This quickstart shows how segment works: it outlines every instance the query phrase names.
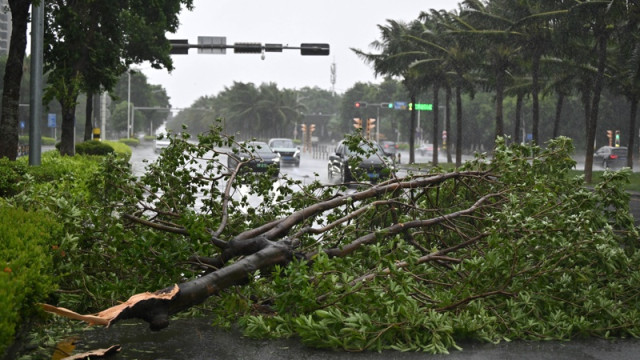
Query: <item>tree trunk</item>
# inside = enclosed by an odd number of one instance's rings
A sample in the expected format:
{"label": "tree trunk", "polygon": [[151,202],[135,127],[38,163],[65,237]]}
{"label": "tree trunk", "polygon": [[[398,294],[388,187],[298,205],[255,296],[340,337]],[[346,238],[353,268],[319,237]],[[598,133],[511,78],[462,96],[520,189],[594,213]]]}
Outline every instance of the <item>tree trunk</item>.
{"label": "tree trunk", "polygon": [[594,143],[598,117],[600,96],[604,85],[604,74],[606,62],[607,48],[607,38],[606,34],[600,33],[597,39],[598,62],[597,73],[595,81],[588,126],[587,129],[587,141],[585,161],[585,183],[591,183],[592,179],[593,161],[593,151],[592,147]]}
{"label": "tree trunk", "polygon": [[[446,89],[445,112],[445,120],[446,142],[446,147],[447,163],[452,163],[451,148],[451,140],[450,142],[451,137],[450,114],[451,87],[447,86]],[[445,140],[443,140],[443,144],[445,144]]]}
{"label": "tree trunk", "polygon": [[559,136],[559,130],[561,118],[562,109],[565,95],[563,93],[559,93],[556,105],[554,124],[553,131],[553,138],[555,138]]}
{"label": "tree trunk", "polygon": [[436,81],[433,86],[434,95],[433,106],[433,113],[434,117],[433,124],[433,153],[432,162],[434,166],[438,165],[438,143],[439,145],[438,136],[439,110],[439,86]]}
{"label": "tree trunk", "polygon": [[92,92],[88,92],[86,98],[86,106],[85,115],[86,119],[85,122],[84,137],[84,141],[90,141],[92,133],[93,125],[92,119],[93,111],[93,99],[94,97]]}
{"label": "tree trunk", "polygon": [[[409,164],[415,163],[415,143],[416,121],[416,113],[415,106],[412,106],[410,113],[409,141]],[[411,103],[416,105],[416,99],[415,94],[411,94]]]}
{"label": "tree trunk", "polygon": [[532,133],[533,141],[538,145],[542,144],[539,134],[539,91],[539,79],[540,55],[538,50],[534,54],[532,61]]}
{"label": "tree trunk", "polygon": [[62,108],[62,119],[61,132],[60,151],[61,155],[66,155],[71,156],[75,155],[75,106],[68,107],[64,105],[64,102],[61,102]]}
{"label": "tree trunk", "polygon": [[462,164],[461,155],[462,157],[462,134],[463,130],[462,119],[462,107],[461,90],[460,86],[456,86],[456,110],[457,108],[456,115],[456,167],[460,167]]}
{"label": "tree trunk", "polygon": [[504,89],[504,71],[498,71],[496,75],[496,112],[495,135],[495,139],[504,135],[503,105]]}
{"label": "tree trunk", "polygon": [[630,99],[630,113],[629,128],[628,133],[629,135],[627,161],[627,166],[633,169],[633,157],[635,145],[636,123],[637,112],[638,106],[638,98],[634,97],[633,99]]}
{"label": "tree trunk", "polygon": [[19,111],[20,91],[23,73],[23,69],[27,38],[27,24],[31,2],[30,0],[9,0],[9,5],[11,10],[12,24],[10,44],[4,77],[4,87],[2,97],[2,108],[0,118],[0,158],[6,157],[13,161],[17,159],[19,132]]}
{"label": "tree trunk", "polygon": [[522,119],[521,117],[523,101],[523,95],[520,93],[518,93],[516,101],[515,119],[514,130],[514,143],[519,143],[521,142],[520,138]]}

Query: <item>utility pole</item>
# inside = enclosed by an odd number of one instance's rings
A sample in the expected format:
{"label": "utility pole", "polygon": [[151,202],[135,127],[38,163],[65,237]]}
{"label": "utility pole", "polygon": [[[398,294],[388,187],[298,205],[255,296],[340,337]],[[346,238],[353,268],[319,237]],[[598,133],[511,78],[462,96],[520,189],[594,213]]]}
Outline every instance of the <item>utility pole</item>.
{"label": "utility pole", "polygon": [[37,166],[41,164],[41,130],[43,86],[43,49],[44,27],[44,3],[39,1],[38,5],[32,4],[31,55],[30,103],[29,152],[29,165],[33,166]]}

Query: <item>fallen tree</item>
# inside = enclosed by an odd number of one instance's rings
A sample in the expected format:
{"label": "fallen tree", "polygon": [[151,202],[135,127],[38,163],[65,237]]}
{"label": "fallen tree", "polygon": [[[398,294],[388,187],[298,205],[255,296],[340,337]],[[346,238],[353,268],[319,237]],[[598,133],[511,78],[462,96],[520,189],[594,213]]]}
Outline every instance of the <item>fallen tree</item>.
{"label": "fallen tree", "polygon": [[[625,179],[625,173],[608,173],[604,182],[592,190],[583,187],[581,178],[571,176],[570,140],[561,138],[550,142],[545,150],[536,147],[499,144],[490,162],[482,157],[451,173],[412,174],[377,184],[325,185],[318,183],[307,185],[286,178],[275,190],[270,175],[260,176],[224,167],[225,150],[234,141],[215,131],[194,144],[178,137],[142,179],[127,177],[116,164],[97,181],[102,184],[99,200],[109,212],[107,219],[125,224],[130,233],[164,234],[166,239],[209,251],[174,260],[184,272],[189,267],[193,270],[174,284],[153,293],[142,293],[93,316],[81,317],[69,310],[46,307],[52,312],[63,313],[94,324],[110,325],[120,320],[135,318],[146,320],[155,331],[168,326],[170,316],[217,297],[210,306],[221,325],[238,317],[247,334],[257,336],[297,336],[310,345],[354,350],[389,349],[445,352],[465,337],[495,342],[505,339],[565,339],[582,335],[609,336],[637,336],[640,317],[635,299],[639,288],[637,233],[628,210],[628,197],[617,184]],[[161,253],[149,259],[162,260]]]}

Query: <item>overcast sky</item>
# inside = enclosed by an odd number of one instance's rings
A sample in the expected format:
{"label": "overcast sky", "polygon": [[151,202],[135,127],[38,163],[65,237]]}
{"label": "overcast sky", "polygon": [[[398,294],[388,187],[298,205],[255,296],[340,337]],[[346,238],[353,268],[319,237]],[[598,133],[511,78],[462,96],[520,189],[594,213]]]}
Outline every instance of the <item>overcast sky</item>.
{"label": "overcast sky", "polygon": [[331,48],[330,56],[301,56],[298,50],[286,50],[281,53],[266,53],[266,58],[262,61],[260,54],[234,54],[232,49],[227,49],[227,55],[198,54],[196,49],[190,49],[188,55],[173,55],[174,69],[170,74],[165,70],[154,70],[144,63],[139,69],[147,75],[149,83],[162,85],[167,91],[173,108],[188,107],[201,96],[216,95],[234,82],[250,82],[258,86],[263,83],[276,83],[279,88],[301,88],[307,86],[331,90],[331,63],[336,63],[336,74],[335,91],[342,93],[358,82],[379,82],[381,78],[376,78],[371,67],[356,56],[349,48],[371,51],[370,43],[380,38],[379,24],[387,24],[387,19],[407,22],[416,19],[421,11],[432,9],[454,10],[458,8],[459,0],[327,0],[315,1],[293,0],[194,0],[194,11],[183,10],[180,17],[180,27],[177,33],[167,35],[171,39],[186,39],[195,44],[198,36],[225,36],[228,45],[238,42],[280,43],[291,46],[298,46],[302,43],[329,43]]}

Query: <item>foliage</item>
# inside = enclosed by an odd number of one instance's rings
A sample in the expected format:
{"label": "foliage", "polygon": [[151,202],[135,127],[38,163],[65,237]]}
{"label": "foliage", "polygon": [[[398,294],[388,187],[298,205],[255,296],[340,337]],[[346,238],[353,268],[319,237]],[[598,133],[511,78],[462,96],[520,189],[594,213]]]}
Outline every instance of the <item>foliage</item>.
{"label": "foliage", "polygon": [[9,197],[15,195],[19,190],[18,183],[27,171],[27,163],[16,161],[11,161],[7,158],[2,158],[0,158],[0,197]]}
{"label": "foliage", "polygon": [[[442,353],[459,347],[458,342],[465,339],[488,341],[566,339],[588,336],[615,337],[638,336],[640,315],[636,299],[640,280],[638,235],[628,211],[629,198],[620,185],[628,179],[629,171],[603,173],[603,181],[592,190],[583,187],[583,178],[572,175],[571,140],[561,137],[541,147],[510,145],[500,140],[491,160],[481,157],[450,173],[435,171],[425,178],[434,180],[428,186],[404,188],[350,200],[346,204],[305,218],[288,233],[296,255],[291,263],[253,272],[249,284],[225,291],[208,304],[218,325],[231,325],[238,318],[247,335],[262,337],[297,337],[311,346],[346,349],[350,351],[395,349]],[[212,237],[229,239],[305,208],[350,194],[363,194],[370,186],[355,190],[315,183],[303,187],[300,182],[283,177],[277,189],[269,175],[238,174],[225,167],[225,150],[235,145],[235,138],[221,136],[221,120],[213,130],[193,141],[187,132],[168,134],[171,144],[140,180],[131,176],[128,164],[120,157],[45,157],[43,164],[58,160],[60,165],[78,158],[83,162],[53,183],[36,183],[26,176],[24,191],[9,200],[12,205],[27,209],[37,208],[59,220],[66,234],[58,246],[66,255],[56,266],[63,292],[57,295],[56,304],[85,313],[115,304],[134,293],[199,278],[202,273],[194,254],[213,256],[221,253]],[[359,243],[353,252],[339,253]]]}
{"label": "foliage", "polygon": [[[254,303],[272,305],[272,313],[259,315],[246,310],[242,322],[248,335],[278,337],[298,336],[309,345],[344,349],[352,351],[394,349],[441,353],[457,347],[456,342],[465,338],[494,342],[519,339],[539,340],[566,339],[589,336],[614,337],[638,336],[640,315],[635,297],[640,284],[638,235],[628,211],[628,196],[620,187],[629,172],[605,172],[603,182],[592,191],[582,187],[582,178],[572,176],[569,171],[574,164],[569,155],[573,149],[566,138],[550,142],[544,151],[536,147],[499,145],[490,165],[479,159],[466,168],[489,169],[496,175],[495,183],[480,185],[444,186],[415,204],[417,208],[401,215],[406,223],[437,205],[441,208],[467,202],[471,193],[484,187],[483,193],[505,193],[492,207],[465,221],[426,229],[408,236],[378,234],[381,241],[362,252],[343,259],[329,258],[321,252],[310,262],[296,262],[285,268],[276,268],[272,277],[258,277],[247,294],[262,294]],[[344,247],[354,238],[359,228],[375,232],[381,216],[373,214],[324,238],[328,241],[340,238]],[[439,258],[438,251],[458,246],[458,250]],[[255,309],[246,296],[247,309]],[[462,247],[466,242],[473,242],[474,246]],[[424,261],[429,257],[442,263]],[[317,246],[323,243],[310,239]]]}
{"label": "foliage", "polygon": [[109,145],[97,140],[92,140],[76,144],[76,153],[80,155],[106,155],[114,153],[114,149]]}
{"label": "foliage", "polygon": [[126,144],[124,142],[118,141],[109,141],[105,140],[101,142],[105,144],[106,144],[113,148],[116,154],[117,154],[121,156],[128,161],[130,158],[132,153],[132,149]]}
{"label": "foliage", "polygon": [[[55,139],[50,137],[44,137],[44,135],[41,139],[41,144],[45,146],[54,146],[55,144]],[[26,145],[30,144],[29,143],[29,136],[27,135],[22,135],[24,136],[19,136],[19,144]]]}
{"label": "foliage", "polygon": [[56,240],[60,238],[60,226],[55,219],[45,212],[35,211],[27,211],[9,206],[0,200],[0,241],[3,245],[0,250],[0,354],[3,354],[7,346],[11,344],[16,329],[23,323],[36,314],[37,303],[46,300],[57,287],[57,277],[54,264],[66,255],[63,251],[59,249]]}
{"label": "foliage", "polygon": [[131,138],[122,138],[118,141],[131,147],[136,147],[140,144],[140,140],[139,139]]}

